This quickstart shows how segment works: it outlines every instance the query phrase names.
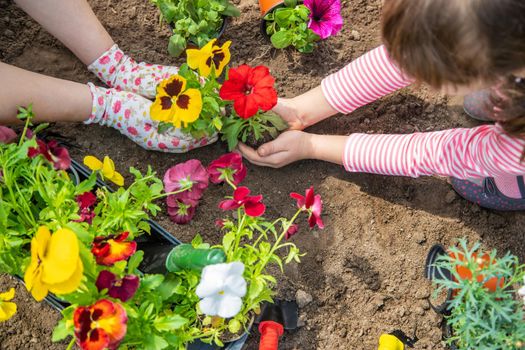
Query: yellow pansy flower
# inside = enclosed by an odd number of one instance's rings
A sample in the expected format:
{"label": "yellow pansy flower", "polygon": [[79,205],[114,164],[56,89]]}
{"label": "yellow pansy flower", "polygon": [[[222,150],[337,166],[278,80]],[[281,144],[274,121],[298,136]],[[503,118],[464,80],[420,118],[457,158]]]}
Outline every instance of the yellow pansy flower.
{"label": "yellow pansy flower", "polygon": [[222,47],[216,45],[217,40],[213,38],[210,42],[200,49],[187,49],[187,62],[191,69],[198,69],[201,76],[208,77],[211,73],[213,67],[215,71],[216,76],[220,76],[230,61],[231,56],[229,49],[232,41],[225,42]]}
{"label": "yellow pansy flower", "polygon": [[15,292],[14,288],[12,288],[8,291],[3,293],[0,293],[0,322],[6,321],[8,320],[15,314],[17,310],[17,306],[14,302],[10,302],[14,297],[15,296]]}
{"label": "yellow pansy flower", "polygon": [[202,110],[202,96],[200,90],[191,88],[186,90],[186,79],[179,75],[175,75],[159,83],[157,90],[157,95],[155,100],[151,107],[150,113],[152,120],[172,123],[176,128],[180,128],[183,122],[184,126],[197,120]]}
{"label": "yellow pansy flower", "polygon": [[87,167],[93,171],[100,171],[103,179],[109,180],[119,186],[124,186],[124,179],[122,175],[115,170],[115,166],[113,161],[106,155],[102,161],[93,156],[86,156],[84,159],[84,163]]}
{"label": "yellow pansy flower", "polygon": [[41,226],[34,237],[31,242],[31,262],[25,273],[24,280],[27,289],[37,301],[43,300],[49,292],[57,294],[68,294],[77,290],[80,285],[83,274],[83,266],[79,254],[79,244],[78,239],[75,233],[68,229],[59,229],[53,235],[46,226]]}

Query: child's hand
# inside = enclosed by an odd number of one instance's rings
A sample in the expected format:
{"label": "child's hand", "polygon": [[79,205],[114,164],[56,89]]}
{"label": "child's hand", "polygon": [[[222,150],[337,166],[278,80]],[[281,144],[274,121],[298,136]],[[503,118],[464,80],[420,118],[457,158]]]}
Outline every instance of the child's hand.
{"label": "child's hand", "polygon": [[113,127],[145,149],[165,152],[178,153],[183,153],[195,148],[201,147],[217,141],[217,134],[209,138],[195,139],[190,135],[184,133],[179,129],[172,128],[171,130],[161,134],[157,133],[158,123],[150,118],[151,101],[139,95],[132,93],[97,87],[88,83],[93,97],[93,104],[92,113],[87,121],[84,122],[87,124],[96,123],[107,126]]}
{"label": "child's hand", "polygon": [[240,142],[238,148],[242,155],[252,163],[262,166],[266,166],[276,168],[282,167],[299,160],[310,158],[312,145],[311,140],[311,134],[296,130],[292,130],[282,133],[277,139],[262,145],[256,150]]}
{"label": "child's hand", "polygon": [[295,105],[294,100],[290,99],[280,98],[279,97],[277,105],[273,108],[273,112],[279,114],[283,120],[287,122],[290,130],[302,130],[308,126],[303,118],[301,117],[297,108]]}

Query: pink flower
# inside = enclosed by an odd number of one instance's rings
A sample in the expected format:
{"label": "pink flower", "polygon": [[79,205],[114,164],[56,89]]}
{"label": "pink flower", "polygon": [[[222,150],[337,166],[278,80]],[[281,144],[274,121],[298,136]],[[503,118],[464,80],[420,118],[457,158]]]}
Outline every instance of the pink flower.
{"label": "pink flower", "polygon": [[188,198],[178,198],[174,195],[168,196],[167,200],[168,210],[168,214],[173,222],[180,225],[184,225],[189,223],[193,218],[195,214],[198,202]]}
{"label": "pink flower", "polygon": [[86,222],[91,225],[92,221],[95,216],[95,214],[92,207],[96,204],[97,197],[93,193],[88,191],[76,197],[76,200],[79,206],[80,211],[79,214],[81,218],[75,222]]}
{"label": "pink flower", "polygon": [[228,199],[223,201],[219,204],[219,208],[223,210],[234,210],[240,207],[244,207],[244,209],[247,215],[253,217],[257,217],[263,215],[266,209],[265,205],[261,202],[263,198],[263,195],[253,196],[249,196],[250,191],[247,187],[241,186],[234,190],[233,199]]}
{"label": "pink flower", "polygon": [[341,15],[341,5],[340,0],[304,0],[304,4],[310,11],[310,21],[308,27],[322,39],[325,39],[338,33],[342,29],[343,23],[343,19]]}
{"label": "pink flower", "polygon": [[133,297],[139,286],[139,278],[134,275],[127,275],[122,278],[119,278],[114,274],[106,270],[102,270],[99,274],[95,284],[99,292],[105,289],[109,290],[108,291],[108,295],[113,298],[119,299],[123,302],[127,301]]}
{"label": "pink flower", "polygon": [[68,152],[66,148],[59,146],[56,141],[51,141],[47,144],[41,140],[37,140],[37,148],[28,148],[28,156],[31,158],[41,155],[45,157],[49,162],[53,163],[55,169],[60,170],[65,170],[69,168],[71,164],[71,159]]}
{"label": "pink flower", "polygon": [[202,196],[204,190],[208,187],[209,179],[208,173],[199,160],[192,159],[184,163],[178,164],[168,170],[164,177],[165,193],[174,192],[184,188],[189,188],[188,190],[183,192],[176,197],[181,198],[185,198],[198,201]]}
{"label": "pink flower", "polygon": [[14,142],[17,137],[16,133],[10,128],[4,126],[0,126],[0,144],[8,144]]}
{"label": "pink flower", "polygon": [[292,224],[285,234],[285,239],[287,240],[291,238],[293,236],[298,232],[298,225],[296,224]]}
{"label": "pink flower", "polygon": [[308,222],[310,227],[313,228],[316,224],[320,229],[324,229],[324,224],[321,217],[322,205],[322,201],[320,195],[315,195],[313,186],[306,190],[305,197],[297,193],[291,193],[290,196],[297,200],[297,207],[304,211],[308,211],[309,215]]}
{"label": "pink flower", "polygon": [[247,173],[247,169],[244,165],[242,161],[242,157],[237,153],[232,152],[224,155],[215,160],[208,166],[207,170],[210,177],[210,182],[217,184],[223,182],[227,177],[233,184],[238,185],[245,178]]}

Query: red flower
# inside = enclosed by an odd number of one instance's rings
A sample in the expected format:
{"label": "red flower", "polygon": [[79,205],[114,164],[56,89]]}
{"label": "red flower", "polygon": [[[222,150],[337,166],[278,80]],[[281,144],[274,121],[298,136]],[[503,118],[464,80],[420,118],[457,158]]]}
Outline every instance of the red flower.
{"label": "red flower", "polygon": [[261,202],[263,197],[262,195],[254,196],[249,196],[250,191],[247,187],[241,186],[234,190],[233,199],[224,200],[219,204],[219,208],[223,210],[233,210],[238,208],[242,206],[248,216],[257,217],[263,215],[266,209],[265,205]]}
{"label": "red flower", "polygon": [[285,239],[287,240],[291,238],[293,236],[298,232],[298,225],[296,224],[292,224],[289,228],[285,234]]}
{"label": "red flower", "polygon": [[98,264],[107,266],[111,266],[115,263],[119,261],[125,260],[135,253],[137,247],[137,243],[133,241],[125,241],[130,233],[128,232],[124,232],[118,235],[112,235],[105,237],[95,237],[91,251],[94,255]]}
{"label": "red flower", "polygon": [[227,177],[233,184],[238,185],[245,178],[247,173],[247,169],[244,165],[242,161],[242,157],[237,153],[232,152],[224,155],[215,160],[211,162],[207,169],[211,182],[217,184],[223,182]]}
{"label": "red flower", "polygon": [[188,190],[183,192],[179,195],[176,196],[179,198],[184,197],[193,200],[198,200],[201,198],[204,191],[208,186],[209,178],[208,174],[199,160],[193,159],[186,162],[178,164],[172,167],[165,173],[164,180],[165,190],[167,193],[176,191],[186,187],[191,188]]}
{"label": "red flower", "polygon": [[125,310],[120,304],[112,302],[106,299],[102,299],[90,306],[86,307],[82,306],[75,309],[73,317],[76,338],[78,346],[83,350],[101,350],[108,349],[113,350],[117,349],[127,330],[127,316]]}
{"label": "red flower", "polygon": [[168,214],[173,222],[180,225],[188,224],[193,218],[195,214],[198,201],[194,200],[190,198],[183,198],[172,195],[167,197]]}
{"label": "red flower", "polygon": [[139,278],[134,275],[127,275],[120,279],[114,274],[106,270],[102,270],[99,274],[95,284],[99,292],[107,288],[109,297],[118,299],[125,302],[132,298],[139,286]]}
{"label": "red flower", "polygon": [[271,110],[277,103],[277,93],[274,87],[275,79],[271,76],[268,68],[264,66],[258,66],[254,68],[247,65],[242,65],[236,69],[230,69],[228,74],[229,78],[225,81],[220,90],[220,97],[224,100],[234,100],[234,109],[241,118],[247,119],[255,115],[259,110],[266,111]]}
{"label": "red flower", "polygon": [[79,214],[81,218],[75,222],[86,222],[91,225],[92,221],[95,216],[95,214],[92,207],[96,204],[97,197],[93,193],[88,191],[76,197],[76,200],[79,206],[80,211]]}
{"label": "red flower", "polygon": [[28,148],[28,155],[31,159],[39,155],[44,156],[47,160],[53,164],[55,169],[60,170],[65,170],[69,168],[71,164],[71,159],[68,152],[66,148],[59,146],[57,142],[53,140],[46,144],[43,140],[37,140],[37,148]]}
{"label": "red flower", "polygon": [[309,220],[308,218],[309,225],[312,229],[316,224],[320,229],[324,229],[324,224],[321,217],[322,205],[322,201],[320,195],[315,195],[313,186],[305,191],[305,197],[297,193],[291,193],[290,196],[297,200],[297,207],[303,210],[309,212]]}

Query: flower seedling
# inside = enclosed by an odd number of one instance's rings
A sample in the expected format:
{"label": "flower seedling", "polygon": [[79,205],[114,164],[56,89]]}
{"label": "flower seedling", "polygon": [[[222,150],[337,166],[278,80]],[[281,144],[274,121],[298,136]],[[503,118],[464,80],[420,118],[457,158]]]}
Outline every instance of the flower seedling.
{"label": "flower seedling", "polygon": [[291,46],[295,47],[299,52],[306,53],[311,53],[315,47],[315,43],[321,39],[325,39],[336,34],[341,30],[343,22],[340,12],[340,0],[305,0],[302,4],[295,0],[284,0],[284,6],[278,7],[264,17],[266,34],[270,36],[270,40],[275,48],[282,49]]}
{"label": "flower seedling", "polygon": [[450,272],[451,278],[436,277],[434,281],[438,287],[433,296],[439,295],[444,290],[455,290],[453,297],[447,301],[447,311],[446,322],[452,330],[452,334],[447,340],[448,344],[453,344],[459,349],[522,349],[525,336],[525,324],[522,300],[516,298],[514,287],[517,283],[523,281],[525,274],[525,265],[519,264],[518,258],[508,253],[502,257],[496,258],[497,251],[484,252],[481,248],[479,243],[474,244],[472,248],[468,248],[466,240],[462,239],[457,247],[449,247],[449,254],[444,254],[437,258],[436,267]]}
{"label": "flower seedling", "polygon": [[239,140],[255,148],[259,145],[277,137],[280,131],[284,130],[289,126],[278,115],[270,111],[277,103],[277,93],[274,87],[275,78],[270,74],[268,67],[263,66],[251,67],[247,65],[242,65],[237,68],[233,68],[229,70],[228,78],[220,88],[220,97],[224,100],[233,101],[233,111],[231,116],[224,118],[224,125],[221,131],[223,140],[227,141],[229,149],[233,151]]}
{"label": "flower seedling", "polygon": [[222,28],[227,17],[238,17],[240,14],[239,10],[228,0],[151,0],[159,9],[163,18],[173,27],[173,34],[169,41],[168,50],[171,55],[178,56],[186,49],[189,43],[202,47],[219,36]]}

